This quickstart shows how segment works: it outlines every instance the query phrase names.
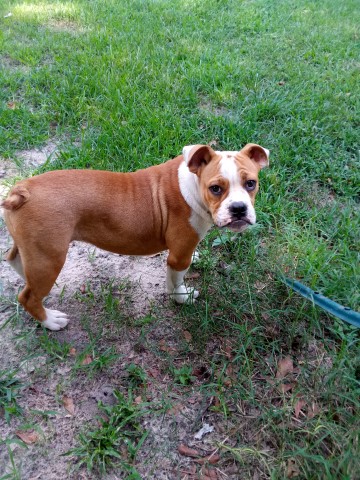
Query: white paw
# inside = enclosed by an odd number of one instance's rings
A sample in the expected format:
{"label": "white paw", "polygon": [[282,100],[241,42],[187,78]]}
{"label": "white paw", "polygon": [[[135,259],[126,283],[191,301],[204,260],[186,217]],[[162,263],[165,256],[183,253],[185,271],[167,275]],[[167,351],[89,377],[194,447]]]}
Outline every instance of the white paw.
{"label": "white paw", "polygon": [[45,320],[40,324],[42,325],[48,329],[53,331],[57,331],[63,328],[68,324],[69,320],[69,319],[66,314],[56,310],[45,309],[46,313],[46,320]]}
{"label": "white paw", "polygon": [[192,255],[192,263],[193,263],[197,264],[195,263],[199,262],[200,258],[200,255],[198,251],[196,250],[195,250]]}
{"label": "white paw", "polygon": [[178,303],[181,304],[187,303],[192,304],[196,301],[194,300],[199,297],[199,292],[196,290],[192,288],[188,288],[184,285],[180,285],[179,287],[176,287],[170,297]]}

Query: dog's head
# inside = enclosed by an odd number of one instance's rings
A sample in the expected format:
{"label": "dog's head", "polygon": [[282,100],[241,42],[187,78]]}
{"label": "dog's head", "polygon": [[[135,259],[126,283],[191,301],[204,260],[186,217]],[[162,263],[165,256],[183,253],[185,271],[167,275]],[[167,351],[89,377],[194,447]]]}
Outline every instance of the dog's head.
{"label": "dog's head", "polygon": [[258,172],[269,164],[269,150],[255,144],[248,144],[239,151],[215,151],[207,145],[196,145],[184,147],[183,152],[184,159],[190,171],[198,176],[199,180],[200,194],[204,204],[208,209],[216,226],[229,228],[235,231],[242,231],[256,222],[256,216],[254,206],[256,193],[258,192]]}

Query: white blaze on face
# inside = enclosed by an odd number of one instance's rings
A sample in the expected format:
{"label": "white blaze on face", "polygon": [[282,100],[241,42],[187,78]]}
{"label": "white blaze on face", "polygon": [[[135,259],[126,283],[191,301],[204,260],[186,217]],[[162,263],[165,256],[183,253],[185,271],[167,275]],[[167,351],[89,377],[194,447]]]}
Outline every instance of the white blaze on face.
{"label": "white blaze on face", "polygon": [[252,204],[249,194],[242,185],[235,158],[234,158],[237,152],[227,151],[229,152],[215,152],[223,157],[220,162],[220,174],[229,181],[229,193],[222,203],[216,214],[216,222],[217,226],[224,226],[232,221],[232,216],[229,210],[230,205],[236,202],[243,202],[247,207],[247,213],[246,217],[251,223],[255,223],[256,219],[255,209]]}

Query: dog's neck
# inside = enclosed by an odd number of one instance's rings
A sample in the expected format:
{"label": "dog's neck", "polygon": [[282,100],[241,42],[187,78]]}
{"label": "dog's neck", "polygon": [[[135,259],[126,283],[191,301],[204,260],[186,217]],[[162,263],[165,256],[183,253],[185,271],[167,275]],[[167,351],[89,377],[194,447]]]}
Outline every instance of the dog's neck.
{"label": "dog's neck", "polygon": [[187,204],[191,207],[192,211],[191,219],[190,221],[192,225],[198,233],[201,239],[213,224],[212,216],[206,207],[199,192],[199,178],[189,170],[185,162],[182,162],[179,167],[178,174],[180,190],[183,197]]}

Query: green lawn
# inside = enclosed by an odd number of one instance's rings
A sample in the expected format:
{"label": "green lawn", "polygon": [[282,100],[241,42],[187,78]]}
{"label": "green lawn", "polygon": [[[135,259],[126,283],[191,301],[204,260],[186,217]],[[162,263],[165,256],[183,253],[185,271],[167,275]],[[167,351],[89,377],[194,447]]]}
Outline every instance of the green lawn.
{"label": "green lawn", "polygon": [[[0,155],[22,166],[18,151],[41,147],[49,141],[58,143],[61,154],[36,172],[58,168],[92,168],[128,171],[158,163],[180,154],[184,145],[213,142],[217,149],[235,150],[250,141],[271,149],[270,168],[261,173],[261,190],[257,199],[258,225],[237,238],[213,230],[202,243],[199,286],[203,292],[198,304],[175,310],[179,322],[192,334],[195,356],[188,361],[195,363],[200,357],[212,372],[223,371],[197,387],[203,398],[218,397],[217,414],[237,422],[241,412],[255,411],[252,422],[246,422],[246,435],[240,428],[226,431],[219,451],[238,465],[240,478],[256,478],[359,479],[359,400],[360,354],[356,330],[317,309],[288,290],[279,280],[282,273],[298,280],[352,309],[359,310],[360,182],[359,133],[360,92],[359,84],[359,5],[357,0],[278,0],[140,0],[2,1],[0,7]],[[279,368],[278,361],[288,356],[293,359],[296,379],[292,388],[279,394],[269,380]],[[226,358],[205,348],[214,337],[233,341],[232,354]],[[299,399],[306,399],[305,413],[293,413]],[[230,363],[236,380],[229,382],[225,374]]]}

